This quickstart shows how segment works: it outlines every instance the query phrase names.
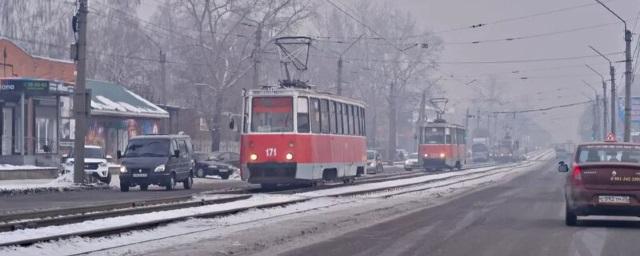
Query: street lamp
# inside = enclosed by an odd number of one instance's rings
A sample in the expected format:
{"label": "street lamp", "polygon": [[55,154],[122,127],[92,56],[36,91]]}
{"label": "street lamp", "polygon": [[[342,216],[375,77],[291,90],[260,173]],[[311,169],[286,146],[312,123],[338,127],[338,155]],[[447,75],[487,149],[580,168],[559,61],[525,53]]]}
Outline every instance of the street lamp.
{"label": "street lamp", "polygon": [[593,138],[594,140],[598,140],[598,133],[599,129],[598,124],[598,119],[599,100],[599,96],[596,89],[590,84],[586,81],[582,80],[583,83],[591,89],[593,90],[595,97],[595,101],[593,107]]}
{"label": "street lamp", "polygon": [[365,34],[361,34],[358,38],[351,43],[348,47],[339,54],[339,56],[337,64],[337,82],[336,87],[337,85],[337,90],[336,90],[338,95],[342,95],[342,79],[343,61],[343,57],[356,43],[360,41]]}
{"label": "street lamp", "polygon": [[[607,99],[606,86],[606,82],[603,75],[598,72],[598,71],[587,64],[585,64],[585,66],[595,73],[601,78],[603,91],[603,114],[604,112],[603,119],[603,138],[606,138],[607,134],[607,118],[608,120],[607,111]],[[612,97],[612,107],[611,111],[612,115],[612,120],[611,131],[615,131],[615,104],[613,103],[614,97]],[[616,90],[612,89],[612,95],[615,95],[615,91]]]}
{"label": "street lamp", "polygon": [[625,53],[625,61],[626,65],[625,76],[625,105],[624,128],[624,141],[629,143],[630,139],[631,130],[630,132],[631,124],[631,92],[632,70],[631,49],[632,33],[628,28],[625,20],[599,0],[594,0],[601,5],[621,21],[624,25],[624,39],[626,44]]}

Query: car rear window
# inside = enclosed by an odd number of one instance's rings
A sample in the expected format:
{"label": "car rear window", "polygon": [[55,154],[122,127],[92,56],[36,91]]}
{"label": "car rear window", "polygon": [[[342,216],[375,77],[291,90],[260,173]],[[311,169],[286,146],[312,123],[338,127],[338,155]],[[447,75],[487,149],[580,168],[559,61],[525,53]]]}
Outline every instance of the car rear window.
{"label": "car rear window", "polygon": [[638,163],[640,163],[640,145],[586,145],[578,147],[577,162],[580,163],[611,162]]}

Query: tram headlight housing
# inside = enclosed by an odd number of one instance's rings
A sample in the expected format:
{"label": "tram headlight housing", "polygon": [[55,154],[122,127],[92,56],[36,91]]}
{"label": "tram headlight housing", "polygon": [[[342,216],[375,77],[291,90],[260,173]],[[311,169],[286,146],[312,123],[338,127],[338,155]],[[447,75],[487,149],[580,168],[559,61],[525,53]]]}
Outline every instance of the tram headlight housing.
{"label": "tram headlight housing", "polygon": [[250,160],[254,161],[258,159],[258,158],[257,154],[253,153],[250,155]]}
{"label": "tram headlight housing", "polygon": [[292,160],[294,156],[293,155],[292,153],[287,153],[285,156],[286,160]]}
{"label": "tram headlight housing", "polygon": [[127,172],[127,168],[123,165],[121,165],[120,169],[120,173],[126,173]]}
{"label": "tram headlight housing", "polygon": [[440,153],[440,158],[445,158],[446,156],[446,154],[444,153]]}

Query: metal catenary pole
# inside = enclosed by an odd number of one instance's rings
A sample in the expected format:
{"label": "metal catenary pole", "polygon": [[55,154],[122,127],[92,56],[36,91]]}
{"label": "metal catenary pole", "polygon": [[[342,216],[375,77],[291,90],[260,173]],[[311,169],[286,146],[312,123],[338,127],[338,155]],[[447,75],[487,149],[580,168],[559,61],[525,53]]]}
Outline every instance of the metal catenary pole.
{"label": "metal catenary pole", "polygon": [[626,70],[625,71],[625,117],[624,122],[625,127],[624,134],[624,142],[631,142],[631,95],[632,71],[631,45],[632,37],[632,33],[626,27],[626,22],[625,24],[625,40],[626,44],[625,53]]}
{"label": "metal catenary pole", "polygon": [[77,61],[76,66],[77,72],[76,83],[74,91],[74,105],[75,129],[74,152],[74,183],[84,183],[84,158],[85,136],[87,127],[86,122],[87,115],[86,100],[86,68],[87,26],[88,0],[79,0],[78,23]]}

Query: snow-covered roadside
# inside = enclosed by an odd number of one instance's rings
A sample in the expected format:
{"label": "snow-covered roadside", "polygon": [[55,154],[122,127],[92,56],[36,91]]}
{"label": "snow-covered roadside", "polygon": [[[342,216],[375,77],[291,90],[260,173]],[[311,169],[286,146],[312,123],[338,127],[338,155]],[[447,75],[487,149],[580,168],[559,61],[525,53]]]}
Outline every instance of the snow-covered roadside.
{"label": "snow-covered roadside", "polygon": [[4,164],[0,164],[0,170],[36,170],[51,169],[56,167],[41,167],[30,165],[16,165]]}
{"label": "snow-covered roadside", "polygon": [[53,192],[71,191],[75,190],[90,189],[107,189],[110,187],[105,184],[94,184],[80,185],[73,183],[73,177],[71,173],[66,173],[55,179],[39,179],[33,180],[29,179],[23,180],[10,180],[0,181],[0,195],[25,194],[30,193]]}
{"label": "snow-covered roadside", "polygon": [[[433,200],[449,194],[456,194],[516,175],[539,166],[543,163],[539,161],[534,167],[514,168],[513,172],[498,172],[494,175],[468,181],[455,183],[439,187],[435,186],[437,182],[430,184],[436,188],[420,192],[397,196],[392,200],[384,200],[388,193],[382,193],[367,197],[331,198],[322,197],[309,201],[292,205],[261,210],[254,210],[221,218],[207,219],[197,219],[172,224],[153,230],[131,232],[117,236],[91,239],[87,238],[76,238],[56,242],[42,243],[37,246],[0,249],[0,255],[26,255],[44,252],[58,254],[68,254],[82,252],[88,249],[103,248],[114,248],[108,255],[129,253],[147,254],[149,249],[170,248],[177,246],[188,251],[203,249],[192,243],[204,239],[208,239],[203,245],[209,246],[206,251],[199,251],[204,255],[210,255],[212,251],[228,252],[250,252],[293,240],[308,233],[315,233],[321,228],[317,226],[329,227],[339,220],[348,221],[349,224],[367,223],[366,214],[386,214],[390,216],[410,211],[410,209],[396,211],[404,206],[425,207],[425,202],[429,205],[433,205]],[[293,197],[301,197],[301,194],[293,196],[278,196],[264,195],[254,196],[253,200],[263,203],[281,200],[289,200]],[[256,233],[254,229],[260,229],[274,224],[281,229],[268,229]],[[287,221],[295,218],[310,219],[306,222],[292,223]],[[136,217],[141,219],[152,218],[156,215],[168,214],[167,212]],[[147,241],[143,244],[119,248],[124,244]],[[326,220],[326,216],[332,216],[341,211],[349,212],[349,215],[343,212],[335,218]],[[190,253],[174,249],[174,255],[185,255]],[[80,223],[94,228],[101,223]],[[163,249],[155,253],[163,256],[170,249]],[[169,239],[164,239],[168,234],[183,235]],[[357,227],[342,223],[337,228]],[[239,201],[235,205],[252,203],[248,201]],[[267,239],[264,235],[266,230],[270,234]],[[13,235],[4,233],[0,238]],[[253,228],[254,232],[241,232]],[[222,208],[229,207],[235,203],[230,203]],[[116,218],[105,221],[112,222]],[[317,222],[323,219],[327,222]]]}

